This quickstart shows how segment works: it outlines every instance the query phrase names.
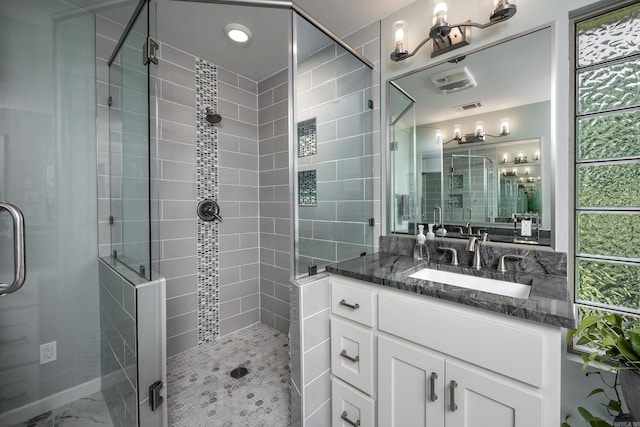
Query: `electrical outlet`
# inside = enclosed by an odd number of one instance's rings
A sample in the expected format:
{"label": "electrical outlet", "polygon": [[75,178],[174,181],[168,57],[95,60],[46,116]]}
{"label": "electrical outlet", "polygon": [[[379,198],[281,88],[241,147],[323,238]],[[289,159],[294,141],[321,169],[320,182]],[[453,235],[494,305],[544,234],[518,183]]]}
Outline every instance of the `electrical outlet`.
{"label": "electrical outlet", "polygon": [[532,236],[532,220],[522,220],[521,223],[521,235],[525,237],[529,237]]}
{"label": "electrical outlet", "polygon": [[40,344],[40,364],[43,364],[57,360],[57,342],[53,341],[45,344]]}

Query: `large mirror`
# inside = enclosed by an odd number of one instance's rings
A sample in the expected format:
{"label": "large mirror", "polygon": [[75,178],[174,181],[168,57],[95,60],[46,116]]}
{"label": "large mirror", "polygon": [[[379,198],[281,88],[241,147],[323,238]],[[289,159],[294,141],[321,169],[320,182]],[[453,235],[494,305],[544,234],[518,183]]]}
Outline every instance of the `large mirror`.
{"label": "large mirror", "polygon": [[551,198],[550,124],[551,110],[551,28],[545,28],[503,42],[441,64],[416,71],[388,81],[388,126],[390,146],[388,215],[390,232],[415,234],[416,224],[435,224],[436,235],[459,237],[488,233],[491,240],[497,241],[549,245],[552,207]]}

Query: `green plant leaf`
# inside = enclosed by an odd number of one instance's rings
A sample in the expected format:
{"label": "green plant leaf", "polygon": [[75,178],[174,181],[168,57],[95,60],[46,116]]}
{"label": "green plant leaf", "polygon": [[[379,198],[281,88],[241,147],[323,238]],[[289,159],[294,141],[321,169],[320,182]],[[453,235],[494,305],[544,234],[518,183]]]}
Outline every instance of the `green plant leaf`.
{"label": "green plant leaf", "polygon": [[591,315],[583,318],[583,319],[580,323],[577,329],[577,333],[580,334],[586,329],[593,325],[598,323],[600,317]]}
{"label": "green plant leaf", "polygon": [[587,396],[586,398],[588,398],[596,394],[603,393],[605,393],[603,389],[602,388],[599,388],[592,390]]}
{"label": "green plant leaf", "polygon": [[614,336],[608,335],[606,336],[605,336],[603,341],[602,342],[601,346],[604,348],[614,346],[616,343],[616,339]]}
{"label": "green plant leaf", "polygon": [[621,325],[622,319],[621,317],[615,314],[608,314],[610,315],[606,315],[602,316],[602,319],[607,322],[613,325],[617,325],[617,326]]}
{"label": "green plant leaf", "polygon": [[632,347],[635,352],[635,353],[640,354],[640,333],[639,333],[634,330],[628,332]]}
{"label": "green plant leaf", "polygon": [[598,417],[593,416],[588,410],[583,407],[578,407],[578,410],[582,417],[593,427],[613,427],[604,420]]}
{"label": "green plant leaf", "polygon": [[640,355],[636,354],[633,349],[632,345],[621,335],[617,340],[617,347],[621,354],[625,359],[629,361],[634,362],[640,361]]}
{"label": "green plant leaf", "polygon": [[611,399],[607,405],[604,405],[611,410],[619,414],[622,414],[623,412],[622,406],[620,401],[612,400]]}

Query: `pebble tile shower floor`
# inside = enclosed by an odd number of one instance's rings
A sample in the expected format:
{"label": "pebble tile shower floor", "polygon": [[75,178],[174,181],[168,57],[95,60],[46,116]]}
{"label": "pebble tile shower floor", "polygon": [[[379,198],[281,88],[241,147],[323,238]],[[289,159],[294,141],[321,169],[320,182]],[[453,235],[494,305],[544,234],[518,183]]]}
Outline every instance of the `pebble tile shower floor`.
{"label": "pebble tile shower floor", "polygon": [[[167,363],[168,410],[169,425],[173,427],[218,426],[284,427],[288,425],[289,379],[287,335],[263,324],[257,324],[241,331],[168,358]],[[245,367],[249,371],[247,375],[238,379],[231,378],[230,373],[235,367]]]}

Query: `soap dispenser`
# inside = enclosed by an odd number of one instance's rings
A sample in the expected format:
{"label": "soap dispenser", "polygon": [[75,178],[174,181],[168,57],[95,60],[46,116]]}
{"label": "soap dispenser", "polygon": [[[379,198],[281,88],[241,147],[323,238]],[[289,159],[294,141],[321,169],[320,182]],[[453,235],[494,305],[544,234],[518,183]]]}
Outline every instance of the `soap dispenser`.
{"label": "soap dispenser", "polygon": [[428,231],[426,235],[426,239],[429,240],[433,240],[435,239],[435,235],[433,231],[434,224],[428,224]]}
{"label": "soap dispenser", "polygon": [[425,258],[426,253],[426,248],[425,244],[426,240],[426,236],[424,234],[424,225],[418,225],[419,232],[416,237],[416,244],[414,248],[414,252],[413,253],[414,259],[421,260]]}

